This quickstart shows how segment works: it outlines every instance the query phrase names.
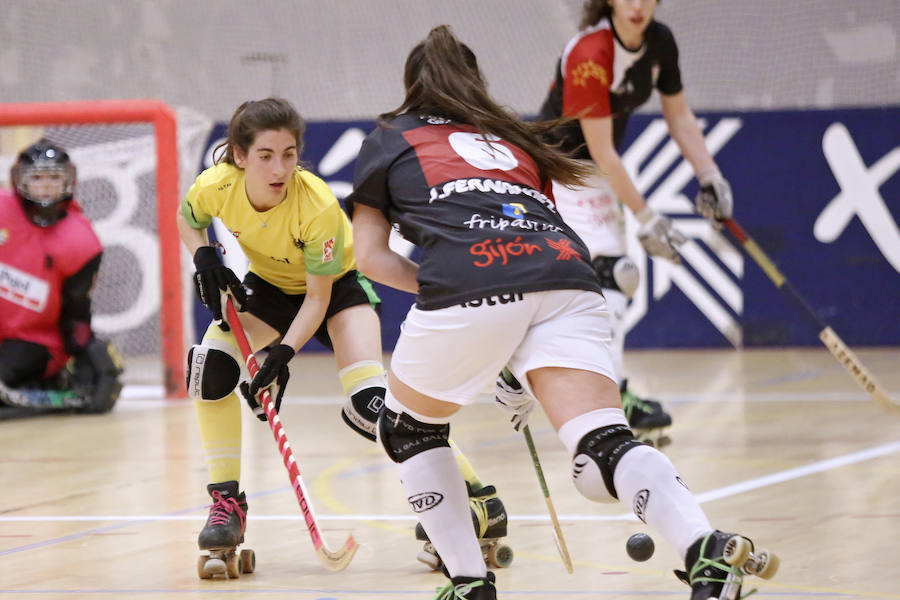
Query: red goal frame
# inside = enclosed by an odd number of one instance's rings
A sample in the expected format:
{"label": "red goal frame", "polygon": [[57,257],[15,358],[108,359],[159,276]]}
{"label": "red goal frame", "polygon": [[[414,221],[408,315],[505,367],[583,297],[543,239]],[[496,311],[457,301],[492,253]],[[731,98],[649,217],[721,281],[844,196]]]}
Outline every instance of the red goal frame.
{"label": "red goal frame", "polygon": [[186,397],[186,384],[183,376],[184,336],[180,255],[180,240],[174,217],[178,206],[179,191],[178,174],[178,155],[175,111],[168,105],[156,99],[75,101],[0,104],[0,126],[137,123],[150,123],[154,130],[156,153],[156,185],[161,277],[161,310],[160,315],[161,347],[166,398]]}

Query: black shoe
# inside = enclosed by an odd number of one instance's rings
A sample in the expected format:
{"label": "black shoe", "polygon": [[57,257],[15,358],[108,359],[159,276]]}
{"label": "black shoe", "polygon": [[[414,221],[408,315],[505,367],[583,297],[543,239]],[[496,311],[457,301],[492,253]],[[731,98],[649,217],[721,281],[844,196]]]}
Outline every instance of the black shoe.
{"label": "black shoe", "polygon": [[198,545],[201,550],[229,548],[234,548],[244,541],[244,534],[246,522],[247,505],[245,493],[238,491],[239,484],[236,480],[208,485],[207,489],[214,502],[210,507],[210,511],[206,524],[199,534]]}
{"label": "black shoe", "polygon": [[454,577],[444,586],[437,589],[433,600],[496,600],[495,575],[488,570],[486,578],[458,577]]}
{"label": "black shoe", "polygon": [[[466,482],[474,528],[478,539],[491,538],[501,538],[507,536],[508,519],[504,505],[497,495],[495,487],[491,485],[483,486],[476,491],[473,490],[470,484]],[[417,523],[415,530],[416,539],[422,541],[428,541],[429,539],[421,523]]]}
{"label": "black shoe", "polygon": [[[685,563],[686,571],[675,571],[676,576],[691,587],[691,600],[707,600],[712,599],[735,600],[740,598],[744,572],[741,568],[752,554],[753,545],[750,540],[737,534],[725,533],[717,530],[697,540],[687,551]],[[773,570],[768,576],[775,575]]]}

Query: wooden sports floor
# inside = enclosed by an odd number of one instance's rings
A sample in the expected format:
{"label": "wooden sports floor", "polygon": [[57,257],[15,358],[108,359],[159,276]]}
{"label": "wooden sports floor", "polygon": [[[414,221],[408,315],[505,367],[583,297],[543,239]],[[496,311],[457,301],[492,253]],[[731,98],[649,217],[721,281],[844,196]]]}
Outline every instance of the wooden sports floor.
{"label": "wooden sports floor", "polygon": [[[246,546],[256,550],[258,571],[235,580],[198,580],[196,538],[207,513],[206,471],[190,402],[166,401],[131,390],[111,414],[100,416],[58,415],[0,420],[0,598],[192,600],[230,598],[321,600],[429,599],[444,579],[415,560],[421,544],[413,538],[414,523],[394,468],[377,447],[352,434],[339,419],[340,392],[331,355],[299,355],[292,368],[291,389],[281,414],[328,544],[337,548],[351,531],[362,547],[346,571],[330,573],[317,560],[269,427],[245,414],[242,482],[250,504]],[[781,556],[781,570],[772,581],[749,578],[744,593],[757,586],[759,598],[799,599],[900,598],[900,413],[888,413],[872,404],[825,349],[813,348],[741,351],[631,351],[626,358],[636,390],[663,401],[675,419],[668,453],[718,529],[741,532]],[[485,399],[463,410],[453,421],[453,436],[467,453],[482,480],[496,485],[511,517],[508,542],[516,553],[511,568],[497,570],[499,598],[523,600],[689,598],[689,591],[670,572],[680,566],[673,550],[656,536],[656,555],[643,564],[630,561],[624,549],[629,534],[648,530],[622,505],[596,505],[579,496],[570,480],[568,459],[542,413],[532,417],[532,430],[576,570],[569,576],[557,555],[545,506],[522,435],[509,428],[504,414]],[[857,349],[859,356],[896,397],[900,392],[900,348]]]}

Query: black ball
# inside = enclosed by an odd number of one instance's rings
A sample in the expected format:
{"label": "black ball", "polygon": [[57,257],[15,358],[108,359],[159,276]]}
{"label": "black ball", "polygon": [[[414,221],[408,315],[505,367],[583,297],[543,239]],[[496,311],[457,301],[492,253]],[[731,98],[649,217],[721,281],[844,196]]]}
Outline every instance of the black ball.
{"label": "black ball", "polygon": [[651,537],[644,533],[637,533],[629,537],[626,546],[626,550],[630,558],[636,561],[641,562],[645,561],[652,557],[655,549],[654,543]]}

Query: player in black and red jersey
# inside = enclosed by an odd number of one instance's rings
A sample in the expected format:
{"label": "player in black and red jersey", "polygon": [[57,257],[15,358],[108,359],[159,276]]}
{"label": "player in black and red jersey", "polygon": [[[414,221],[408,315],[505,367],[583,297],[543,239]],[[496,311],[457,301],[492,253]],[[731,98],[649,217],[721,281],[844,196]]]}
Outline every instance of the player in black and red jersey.
{"label": "player in black and red jersey", "polygon": [[[629,299],[639,284],[639,269],[627,256],[621,204],[626,204],[641,224],[637,234],[647,254],[679,262],[677,246],[685,240],[666,217],[649,208],[623,166],[619,153],[629,116],[649,99],[654,89],[658,90],[668,131],[693,169],[702,187],[697,199],[698,212],[711,219],[728,218],[732,213],[732,192],[706,147],[704,137],[685,98],[678,61],[678,49],[671,30],[653,18],[657,0],[588,0],[584,5],[580,30],[567,44],[558,63],[553,84],[539,114],[543,120],[570,116],[573,120],[553,131],[550,138],[597,170],[583,185],[573,189],[558,185],[553,188],[560,213],[586,243],[613,317],[613,353],[629,425],[652,440],[660,440],[660,429],[671,424],[671,419],[658,402],[639,398],[629,391],[622,365],[624,338],[622,320]],[[498,381],[498,398],[503,399],[503,383]]]}
{"label": "player in black and red jersey", "polygon": [[[592,170],[542,143],[542,124],[528,124],[503,109],[489,96],[474,53],[442,25],[411,50],[404,70],[406,98],[400,108],[380,116],[378,128],[366,138],[357,161],[353,192],[345,202],[352,215],[358,267],[369,278],[418,295],[405,320],[391,360],[385,404],[377,424],[380,442],[397,466],[410,505],[443,560],[450,582],[437,593],[440,599],[495,600],[494,576],[487,572],[470,519],[469,498],[449,443],[450,417],[479,395],[505,365],[537,397],[571,457],[575,487],[587,497],[598,502],[625,501],[642,521],[654,527],[687,559],[688,571],[704,570],[706,579],[696,575],[695,594],[723,584],[709,581],[729,573],[740,583],[741,570],[707,559],[706,551],[724,541],[746,541],[743,537],[716,532],[664,453],[635,439],[623,413],[609,341],[611,337],[609,313],[586,246],[559,215],[550,184],[580,185]],[[424,252],[419,264],[393,252],[388,244],[392,225]]]}

